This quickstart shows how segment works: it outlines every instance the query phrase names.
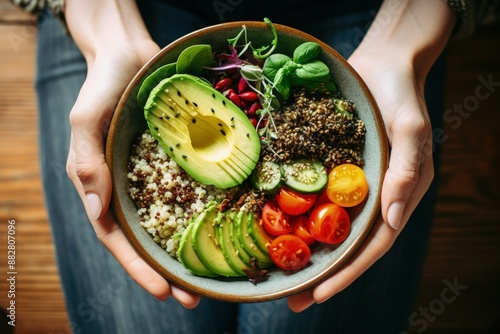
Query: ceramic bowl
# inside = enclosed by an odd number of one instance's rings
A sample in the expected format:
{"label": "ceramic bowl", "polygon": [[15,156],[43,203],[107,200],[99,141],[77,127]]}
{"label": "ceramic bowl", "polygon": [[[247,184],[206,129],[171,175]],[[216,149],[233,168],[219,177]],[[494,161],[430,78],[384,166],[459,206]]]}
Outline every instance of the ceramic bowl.
{"label": "ceramic bowl", "polygon": [[314,37],[290,27],[275,24],[279,37],[277,52],[291,54],[295,47],[304,41],[315,41],[321,45],[322,51],[320,57],[330,68],[335,84],[345,97],[355,102],[358,114],[366,126],[366,140],[364,155],[366,163],[364,168],[369,184],[369,194],[364,203],[349,211],[352,219],[352,227],[348,237],[337,249],[318,245],[312,249],[311,265],[302,270],[292,274],[276,269],[270,271],[270,279],[255,285],[244,279],[206,278],[193,275],[161,248],[140,225],[137,210],[127,192],[128,188],[127,167],[130,150],[134,142],[147,128],[143,111],[136,102],[137,92],[144,78],[161,66],[175,61],[182,50],[191,45],[198,44],[211,44],[215,49],[222,48],[227,49],[227,39],[236,36],[244,23],[248,30],[248,36],[254,46],[267,45],[272,39],[272,33],[264,22],[232,22],[208,27],[189,34],[177,40],[164,48],[143,67],[129,84],[118,104],[111,123],[106,145],[106,159],[112,173],[113,183],[112,206],[119,224],[135,249],[147,262],[169,281],[188,290],[209,298],[233,302],[256,302],[272,300],[290,295],[313,286],[334,273],[353,255],[363,242],[380,211],[380,193],[384,172],[387,166],[388,147],[382,120],[374,99],[360,77],[346,61],[333,49]]}

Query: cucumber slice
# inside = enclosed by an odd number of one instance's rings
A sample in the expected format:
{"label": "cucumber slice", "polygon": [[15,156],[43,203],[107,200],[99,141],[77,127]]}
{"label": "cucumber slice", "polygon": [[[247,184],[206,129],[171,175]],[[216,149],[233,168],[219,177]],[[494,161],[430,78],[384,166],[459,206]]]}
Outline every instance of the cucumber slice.
{"label": "cucumber slice", "polygon": [[302,193],[318,193],[326,186],[328,179],[328,174],[326,168],[319,162],[306,159],[299,159],[287,164],[283,165],[283,169],[285,177],[285,185],[292,189]]}
{"label": "cucumber slice", "polygon": [[283,179],[283,171],[281,167],[276,163],[271,161],[264,161],[263,163],[258,163],[251,175],[251,181],[254,187],[265,192],[269,194],[274,194],[278,193],[284,183]]}

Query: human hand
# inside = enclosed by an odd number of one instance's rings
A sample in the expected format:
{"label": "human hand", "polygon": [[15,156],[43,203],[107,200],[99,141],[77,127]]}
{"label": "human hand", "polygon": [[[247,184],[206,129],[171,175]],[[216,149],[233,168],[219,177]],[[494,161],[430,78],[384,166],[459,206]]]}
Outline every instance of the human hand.
{"label": "human hand", "polygon": [[[428,32],[430,37],[426,40],[426,31],[421,31],[423,22],[396,19],[393,27],[385,21],[388,31],[392,27],[398,33],[385,35],[381,33],[375,40],[370,34],[348,60],[365,82],[373,95],[380,109],[391,149],[389,163],[382,186],[381,197],[381,213],[374,224],[369,234],[360,248],[339,271],[315,287],[292,296],[288,300],[289,306],[293,311],[300,312],[316,302],[321,303],[346,288],[360,276],[390,249],[412,213],[428,189],[434,175],[432,155],[433,146],[431,125],[424,97],[424,83],[429,69],[441,51],[451,32],[451,14],[445,3],[432,0],[425,2],[414,2],[402,9],[399,15],[409,15],[413,17],[416,11],[430,4],[437,5],[436,17],[428,16],[424,20],[438,19],[441,12],[446,19],[437,24],[433,33]],[[389,0],[385,4],[393,2]]]}
{"label": "human hand", "polygon": [[[67,173],[77,189],[98,238],[137,283],[160,301],[172,296],[187,308],[197,307],[200,297],[170,284],[138,255],[117,224],[109,206],[112,190],[112,184],[110,172],[105,160],[104,150],[106,134],[116,105],[127,85],[140,68],[154,55],[159,51],[159,47],[151,39],[140,22],[133,3],[119,3],[127,6],[117,12],[131,11],[127,17],[130,31],[135,26],[139,32],[131,36],[123,34],[119,27],[121,19],[113,16],[113,8],[102,8],[111,4],[97,1],[94,5],[91,25],[85,23],[85,8],[80,7],[91,6],[90,2],[68,1],[66,11],[69,29],[77,44],[85,57],[88,66],[87,77],[82,87],[76,102],[70,113],[70,121],[72,130],[70,148],[67,164]],[[111,30],[103,29],[98,23],[111,24]],[[96,27],[96,34],[88,30]],[[100,10],[104,13],[100,22]]]}

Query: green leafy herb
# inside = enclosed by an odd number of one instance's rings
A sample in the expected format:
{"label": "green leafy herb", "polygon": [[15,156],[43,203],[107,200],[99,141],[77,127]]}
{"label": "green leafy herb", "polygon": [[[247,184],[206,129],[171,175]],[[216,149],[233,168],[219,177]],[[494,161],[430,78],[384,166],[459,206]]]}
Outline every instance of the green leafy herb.
{"label": "green leafy herb", "polygon": [[177,60],[176,71],[183,74],[189,74],[197,76],[200,74],[204,67],[212,65],[213,61],[213,58],[211,46],[206,44],[201,44],[188,47],[182,51]]}
{"label": "green leafy herb", "polygon": [[170,77],[176,73],[176,63],[172,63],[162,66],[156,70],[145,79],[141,85],[138,93],[137,98],[138,102],[141,107],[145,107],[144,106],[147,100],[152,89],[158,85],[163,79]]}
{"label": "green leafy herb", "polygon": [[269,45],[262,46],[258,48],[254,48],[250,41],[248,41],[247,34],[247,29],[245,25],[242,26],[242,30],[233,38],[227,39],[228,43],[235,48],[237,47],[240,39],[244,36],[244,43],[240,52],[239,53],[239,57],[250,48],[252,52],[253,57],[257,59],[264,59],[268,57],[273,53],[277,46],[278,42],[278,36],[277,31],[270,19],[264,17],[264,21],[270,29],[273,35],[273,39]]}
{"label": "green leafy herb", "polygon": [[[267,58],[263,66],[263,72],[266,77],[273,82],[276,90],[285,100],[288,99],[292,86],[302,86],[307,88],[312,87],[325,87],[333,92],[337,90],[331,81],[330,71],[327,65],[321,61],[317,59],[321,52],[320,44],[313,42],[304,42],[295,48],[292,58],[282,54],[273,54]],[[323,83],[323,86],[316,84]]]}
{"label": "green leafy herb", "polygon": [[[268,18],[264,18],[264,21],[268,26],[273,34],[273,39],[270,46],[264,46],[257,49],[253,49],[253,56],[257,59],[264,59],[270,56],[274,51],[277,46],[278,42],[278,35],[276,29],[272,23]],[[263,52],[267,52],[265,53],[263,55]]]}
{"label": "green leafy herb", "polygon": [[297,63],[304,64],[308,62],[317,58],[321,52],[321,48],[318,43],[312,42],[304,42],[295,49],[293,53],[293,58],[292,56],[293,61]]}

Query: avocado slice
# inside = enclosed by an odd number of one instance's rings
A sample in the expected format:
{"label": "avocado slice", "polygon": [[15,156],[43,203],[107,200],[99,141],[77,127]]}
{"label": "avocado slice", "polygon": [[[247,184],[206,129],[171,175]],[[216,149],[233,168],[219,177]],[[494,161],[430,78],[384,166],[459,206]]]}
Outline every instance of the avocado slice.
{"label": "avocado slice", "polygon": [[266,254],[270,254],[269,253],[268,247],[273,240],[273,237],[267,233],[262,225],[262,220],[256,219],[255,215],[251,214],[248,218],[247,225],[248,234],[250,235],[259,249]]}
{"label": "avocado slice", "polygon": [[220,222],[216,227],[216,233],[217,239],[223,254],[225,257],[227,262],[234,270],[238,272],[243,276],[245,275],[244,269],[248,270],[252,270],[250,263],[250,259],[248,256],[248,262],[243,261],[239,255],[240,251],[236,248],[232,241],[231,236],[231,231],[233,227],[236,223],[233,222],[230,214],[224,214]]}
{"label": "avocado slice", "polygon": [[177,252],[178,257],[180,261],[186,269],[196,275],[202,276],[213,277],[219,276],[217,274],[205,266],[198,256],[194,250],[192,240],[192,234],[194,223],[190,223],[184,232],[181,238],[179,248]]}
{"label": "avocado slice", "polygon": [[247,251],[250,256],[258,260],[260,268],[264,268],[268,267],[272,265],[272,261],[270,257],[268,252],[263,252],[256,244],[254,240],[250,235],[248,231],[248,227],[249,223],[254,221],[253,212],[246,212],[242,210],[237,216],[236,221],[238,225],[238,234],[239,240],[243,248]]}
{"label": "avocado slice", "polygon": [[205,210],[196,218],[192,233],[192,239],[194,251],[204,265],[213,272],[222,276],[231,277],[241,276],[241,274],[232,268],[227,262],[216,237],[215,226],[217,219],[217,207],[214,205]]}
{"label": "avocado slice", "polygon": [[236,105],[217,91],[204,80],[188,74],[176,74],[161,81],[151,92],[145,105],[145,117],[152,135],[160,144],[168,155],[182,168],[195,179],[202,183],[213,185],[223,190],[241,184],[251,173],[258,161],[260,153],[260,138],[247,117]]}
{"label": "avocado slice", "polygon": [[235,249],[235,253],[236,251],[238,256],[244,263],[250,265],[251,261],[251,257],[249,253],[245,249],[240,241],[241,238],[239,237],[240,231],[238,221],[239,214],[233,213],[232,212],[229,216],[232,222],[230,232],[230,239]]}

